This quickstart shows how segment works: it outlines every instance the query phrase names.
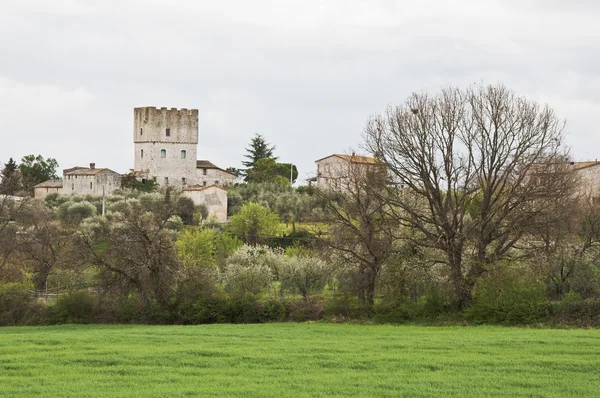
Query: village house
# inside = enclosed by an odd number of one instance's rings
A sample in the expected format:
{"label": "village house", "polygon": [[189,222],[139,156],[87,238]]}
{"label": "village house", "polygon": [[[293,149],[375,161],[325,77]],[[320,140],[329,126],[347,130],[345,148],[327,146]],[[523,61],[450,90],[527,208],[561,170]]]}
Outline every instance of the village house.
{"label": "village house", "polygon": [[34,195],[35,199],[44,200],[48,195],[55,194],[60,194],[62,191],[62,180],[49,180],[36,185],[35,184],[34,191]]}
{"label": "village house", "polygon": [[586,196],[599,197],[600,195],[600,162],[596,161],[572,162],[569,163],[570,167],[576,174],[580,182],[580,189],[579,193]]}
{"label": "village house", "polygon": [[236,177],[234,174],[220,168],[207,160],[197,160],[197,167],[196,184],[204,187],[214,185],[221,186],[234,185]]}
{"label": "village house", "polygon": [[90,163],[89,168],[85,167],[75,167],[63,170],[62,191],[62,195],[94,195],[98,196],[111,194],[114,191],[121,188],[121,175],[118,173],[107,168],[96,168],[94,163]]}
{"label": "village house", "polygon": [[363,156],[359,156],[354,153],[350,155],[342,154],[333,154],[315,161],[317,165],[317,176],[308,180],[310,186],[315,186],[319,188],[332,188],[345,182],[348,178],[348,173],[354,170],[367,170],[373,167],[378,167],[382,164],[372,157]]}
{"label": "village house", "polygon": [[49,180],[36,185],[34,188],[34,198],[43,200],[49,195],[54,193],[64,195],[95,195],[99,196],[111,194],[114,191],[121,188],[121,175],[118,173],[107,168],[96,168],[94,163],[90,163],[90,167],[75,167],[63,170],[63,176],[62,180]]}

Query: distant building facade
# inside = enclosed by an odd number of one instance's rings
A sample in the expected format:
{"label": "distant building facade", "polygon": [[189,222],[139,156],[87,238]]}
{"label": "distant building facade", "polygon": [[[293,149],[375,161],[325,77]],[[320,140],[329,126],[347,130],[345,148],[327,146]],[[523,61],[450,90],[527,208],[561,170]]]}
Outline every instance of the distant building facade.
{"label": "distant building facade", "polygon": [[183,189],[183,195],[191,198],[195,205],[206,205],[209,215],[209,219],[213,218],[218,222],[223,222],[227,221],[227,204],[228,198],[226,189],[222,187],[214,185],[210,186],[194,185],[196,186],[189,186]]}
{"label": "distant building facade", "polygon": [[582,162],[570,162],[570,167],[576,174],[579,179],[580,188],[579,193],[587,196],[596,197],[600,197],[600,162],[596,161],[586,161]]}
{"label": "distant building facade", "polygon": [[121,175],[118,173],[107,168],[96,168],[94,163],[90,163],[90,167],[76,167],[63,170],[62,191],[60,192],[64,195],[96,195],[98,196],[111,194],[114,191],[121,188]]}
{"label": "distant building facade", "polygon": [[54,194],[58,194],[62,193],[62,189],[63,185],[62,180],[49,180],[36,185],[34,188],[34,195],[35,199],[43,200],[49,195]]}
{"label": "distant building facade", "polygon": [[309,179],[309,185],[321,188],[332,188],[336,186],[343,185],[345,180],[349,178],[348,173],[358,170],[366,172],[370,167],[380,167],[381,163],[374,158],[365,156],[359,156],[353,153],[352,155],[338,154],[333,154],[316,161],[317,167],[317,176]]}
{"label": "distant building facade", "polygon": [[197,160],[198,132],[198,109],[174,108],[139,107],[134,109],[134,125],[133,138],[135,151],[133,172],[139,179],[150,178],[156,178],[156,182],[163,187],[167,186],[182,189],[188,186],[199,185],[204,186],[217,185],[221,186],[235,183],[235,175],[218,167],[207,160]]}

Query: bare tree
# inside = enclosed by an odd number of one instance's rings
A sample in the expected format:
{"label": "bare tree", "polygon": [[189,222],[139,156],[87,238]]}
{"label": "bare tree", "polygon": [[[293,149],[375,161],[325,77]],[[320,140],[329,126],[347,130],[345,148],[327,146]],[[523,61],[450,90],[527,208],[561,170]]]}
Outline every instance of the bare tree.
{"label": "bare tree", "polygon": [[459,309],[469,304],[473,287],[489,265],[509,255],[526,231],[528,225],[537,219],[547,205],[562,195],[569,195],[570,177],[562,171],[565,155],[562,145],[564,123],[557,118],[552,110],[518,96],[502,86],[474,86],[464,90],[453,88],[443,89],[439,95],[414,94],[403,104],[369,120],[365,133],[367,147],[388,166],[395,182],[386,199],[390,206],[391,213],[398,223],[414,232],[413,239],[417,244],[440,251],[444,255],[438,260],[447,266],[448,274],[454,288]]}
{"label": "bare tree", "polygon": [[350,268],[360,302],[366,309],[373,307],[377,280],[383,265],[389,258],[392,246],[391,220],[388,216],[387,205],[380,200],[381,195],[375,192],[385,189],[386,179],[385,167],[381,164],[373,164],[349,161],[328,180],[328,186],[317,190],[317,195],[322,199],[329,223],[329,230],[325,232],[323,242],[335,256],[339,257],[344,265]]}

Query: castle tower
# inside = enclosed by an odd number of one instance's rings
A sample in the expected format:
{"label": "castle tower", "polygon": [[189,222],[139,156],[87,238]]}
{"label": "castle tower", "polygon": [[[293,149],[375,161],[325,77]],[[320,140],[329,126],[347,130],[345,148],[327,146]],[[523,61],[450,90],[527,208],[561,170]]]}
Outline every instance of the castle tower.
{"label": "castle tower", "polygon": [[159,108],[149,107],[134,108],[134,128],[133,133],[135,152],[134,159],[134,172],[145,174],[149,177],[155,177],[158,184],[162,186],[170,186],[178,188],[195,183],[196,175],[197,146],[198,142],[198,109]]}

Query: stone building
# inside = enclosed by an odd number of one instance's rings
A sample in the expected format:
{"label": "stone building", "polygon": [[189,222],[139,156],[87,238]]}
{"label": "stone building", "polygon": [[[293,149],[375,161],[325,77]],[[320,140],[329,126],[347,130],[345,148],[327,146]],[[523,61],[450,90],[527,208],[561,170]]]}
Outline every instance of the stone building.
{"label": "stone building", "polygon": [[191,198],[195,205],[204,205],[207,207],[209,215],[209,219],[214,217],[218,223],[227,221],[227,204],[228,198],[226,189],[215,185],[207,186],[195,185],[193,186],[189,186],[183,189],[183,195]]}
{"label": "stone building", "polygon": [[62,193],[62,189],[63,185],[62,180],[49,180],[36,185],[35,184],[34,191],[34,195],[35,199],[43,200],[49,195],[54,194],[58,194]]}
{"label": "stone building", "polygon": [[361,156],[352,153],[352,155],[338,154],[334,154],[315,161],[317,165],[317,176],[309,179],[309,185],[321,188],[331,188],[337,185],[344,185],[344,180],[348,178],[348,173],[352,171],[361,170],[365,171],[372,167],[377,167],[381,164],[377,160],[371,157]]}
{"label": "stone building", "polygon": [[236,178],[234,174],[220,168],[207,160],[197,160],[196,179],[196,185],[206,186],[215,185],[220,186],[233,185]]}
{"label": "stone building", "polygon": [[134,129],[133,134],[135,151],[133,171],[138,178],[156,178],[157,183],[162,187],[169,186],[180,189],[187,186],[198,185],[204,186],[232,184],[235,179],[234,175],[218,167],[206,160],[197,160],[198,130],[198,109],[141,107],[134,109]]}
{"label": "stone building", "polygon": [[108,195],[114,191],[121,188],[121,175],[107,168],[96,168],[94,163],[90,163],[90,167],[76,167],[63,170],[63,177],[61,194],[66,195],[96,195],[100,196],[104,194]]}
{"label": "stone building", "polygon": [[596,161],[585,161],[583,162],[570,162],[570,167],[576,174],[579,179],[580,188],[579,193],[585,196],[600,197],[600,162]]}

